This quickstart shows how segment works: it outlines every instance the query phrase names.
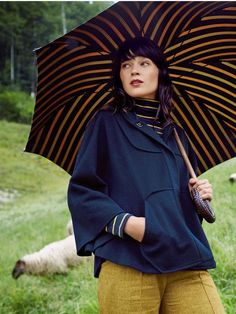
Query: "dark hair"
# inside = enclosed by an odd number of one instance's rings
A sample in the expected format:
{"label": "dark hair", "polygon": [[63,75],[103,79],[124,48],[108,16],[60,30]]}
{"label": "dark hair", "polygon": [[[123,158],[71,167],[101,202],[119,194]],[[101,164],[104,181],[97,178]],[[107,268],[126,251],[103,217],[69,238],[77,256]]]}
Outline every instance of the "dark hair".
{"label": "dark hair", "polygon": [[171,122],[170,113],[172,109],[172,86],[171,81],[169,76],[168,67],[163,53],[161,49],[151,40],[147,38],[143,37],[137,37],[132,39],[131,39],[124,42],[117,51],[113,61],[113,82],[114,104],[115,109],[118,110],[132,111],[134,104],[134,100],[124,91],[120,77],[120,66],[124,61],[132,59],[137,56],[141,56],[146,57],[152,60],[158,68],[159,70],[158,91],[157,89],[156,99],[160,101],[160,109],[157,114],[158,118],[165,124],[165,123],[169,124]]}

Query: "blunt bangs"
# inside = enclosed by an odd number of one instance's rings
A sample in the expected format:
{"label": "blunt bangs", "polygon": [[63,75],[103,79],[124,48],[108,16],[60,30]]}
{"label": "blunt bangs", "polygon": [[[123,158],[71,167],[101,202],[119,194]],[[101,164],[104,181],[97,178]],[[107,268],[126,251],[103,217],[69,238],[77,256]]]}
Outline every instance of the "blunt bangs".
{"label": "blunt bangs", "polygon": [[159,60],[157,60],[157,48],[158,48],[155,43],[151,41],[151,40],[144,37],[138,37],[125,42],[120,48],[117,56],[120,64],[128,60],[133,59],[138,56],[146,57],[150,59],[158,66],[159,65],[155,63]]}

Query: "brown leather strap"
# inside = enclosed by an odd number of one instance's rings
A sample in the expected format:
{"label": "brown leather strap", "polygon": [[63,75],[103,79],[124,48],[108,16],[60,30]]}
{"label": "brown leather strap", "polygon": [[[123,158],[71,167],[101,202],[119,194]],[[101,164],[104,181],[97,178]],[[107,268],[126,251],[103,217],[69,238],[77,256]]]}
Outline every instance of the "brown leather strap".
{"label": "brown leather strap", "polygon": [[174,133],[177,144],[182,156],[184,160],[191,177],[193,178],[197,178],[197,177],[191,164],[188,157],[184,147],[175,128],[174,129]]}

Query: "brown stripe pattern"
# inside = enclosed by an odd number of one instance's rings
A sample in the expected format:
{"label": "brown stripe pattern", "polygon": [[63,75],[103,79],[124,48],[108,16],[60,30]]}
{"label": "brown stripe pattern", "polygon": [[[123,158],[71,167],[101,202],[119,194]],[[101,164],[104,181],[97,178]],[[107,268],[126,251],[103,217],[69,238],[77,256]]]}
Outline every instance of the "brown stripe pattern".
{"label": "brown stripe pattern", "polygon": [[36,153],[46,157],[65,169],[68,173],[72,173],[76,157],[85,127],[88,122],[97,110],[112,99],[111,65],[114,52],[124,40],[138,36],[144,36],[152,39],[162,48],[169,64],[170,73],[174,88],[173,102],[175,108],[172,115],[174,121],[184,128],[197,155],[199,167],[199,174],[221,162],[235,156],[236,150],[235,120],[236,62],[236,3],[229,1],[170,1],[132,1],[128,2],[119,2],[97,16],[63,36],[36,51],[38,71],[38,81],[36,102],[31,131],[25,151]]}

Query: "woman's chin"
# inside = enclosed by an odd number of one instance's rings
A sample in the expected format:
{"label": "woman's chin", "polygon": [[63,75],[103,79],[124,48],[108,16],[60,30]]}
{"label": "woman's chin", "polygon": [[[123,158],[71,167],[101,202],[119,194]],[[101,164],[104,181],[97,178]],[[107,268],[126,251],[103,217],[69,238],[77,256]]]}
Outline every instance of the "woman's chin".
{"label": "woman's chin", "polygon": [[130,97],[135,98],[140,98],[151,99],[155,99],[155,94],[148,94],[137,90],[135,91],[134,91],[127,93]]}

